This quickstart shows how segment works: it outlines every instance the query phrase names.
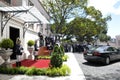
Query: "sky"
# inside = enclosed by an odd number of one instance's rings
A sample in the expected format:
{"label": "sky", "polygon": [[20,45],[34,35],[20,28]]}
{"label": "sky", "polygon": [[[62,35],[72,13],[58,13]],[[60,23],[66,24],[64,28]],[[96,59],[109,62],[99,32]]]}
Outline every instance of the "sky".
{"label": "sky", "polygon": [[111,38],[115,38],[116,35],[120,35],[120,0],[89,0],[89,6],[93,6],[98,10],[100,10],[104,16],[111,15],[112,19],[112,20],[107,22],[108,24],[108,31],[107,35],[111,36]]}

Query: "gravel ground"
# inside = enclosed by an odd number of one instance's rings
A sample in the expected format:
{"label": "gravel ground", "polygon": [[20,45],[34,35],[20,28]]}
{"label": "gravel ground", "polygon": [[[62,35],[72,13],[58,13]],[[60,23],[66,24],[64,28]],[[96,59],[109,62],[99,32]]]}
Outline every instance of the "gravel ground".
{"label": "gravel ground", "polygon": [[98,63],[88,63],[88,62],[84,60],[82,53],[74,53],[75,56],[84,74],[86,78],[86,80],[120,80],[120,61],[116,61],[111,63],[112,64],[106,65],[105,65]]}

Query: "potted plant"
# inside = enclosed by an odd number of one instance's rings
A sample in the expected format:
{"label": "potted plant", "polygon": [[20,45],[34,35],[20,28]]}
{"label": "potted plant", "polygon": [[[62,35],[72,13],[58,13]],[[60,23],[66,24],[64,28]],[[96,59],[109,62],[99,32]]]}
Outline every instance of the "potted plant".
{"label": "potted plant", "polygon": [[2,39],[2,41],[0,43],[0,47],[1,47],[0,51],[0,55],[4,60],[5,61],[4,66],[7,66],[8,60],[9,58],[10,60],[10,56],[12,53],[12,49],[10,48],[13,48],[14,44],[14,43],[11,39],[7,38],[6,38]]}
{"label": "potted plant", "polygon": [[28,47],[28,51],[30,52],[31,55],[33,53],[34,47],[35,42],[33,40],[29,40],[27,43]]}

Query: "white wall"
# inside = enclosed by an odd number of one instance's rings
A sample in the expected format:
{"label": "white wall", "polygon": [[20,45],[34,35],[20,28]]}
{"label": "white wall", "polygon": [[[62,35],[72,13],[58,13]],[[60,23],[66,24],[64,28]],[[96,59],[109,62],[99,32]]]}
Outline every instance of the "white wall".
{"label": "white wall", "polygon": [[26,30],[24,41],[24,49],[27,56],[29,55],[29,53],[27,49],[27,44],[28,40],[34,40],[34,41],[38,39],[39,39],[38,34],[39,33],[28,30],[27,32]]}

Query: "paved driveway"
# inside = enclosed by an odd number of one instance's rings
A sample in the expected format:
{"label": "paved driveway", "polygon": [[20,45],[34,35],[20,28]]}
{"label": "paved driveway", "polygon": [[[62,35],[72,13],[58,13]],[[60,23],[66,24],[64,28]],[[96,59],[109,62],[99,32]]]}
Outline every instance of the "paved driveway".
{"label": "paved driveway", "polygon": [[113,62],[109,65],[105,65],[98,63],[88,63],[88,62],[84,60],[82,53],[74,53],[75,56],[84,74],[86,78],[86,80],[120,80],[120,61],[115,61]]}

